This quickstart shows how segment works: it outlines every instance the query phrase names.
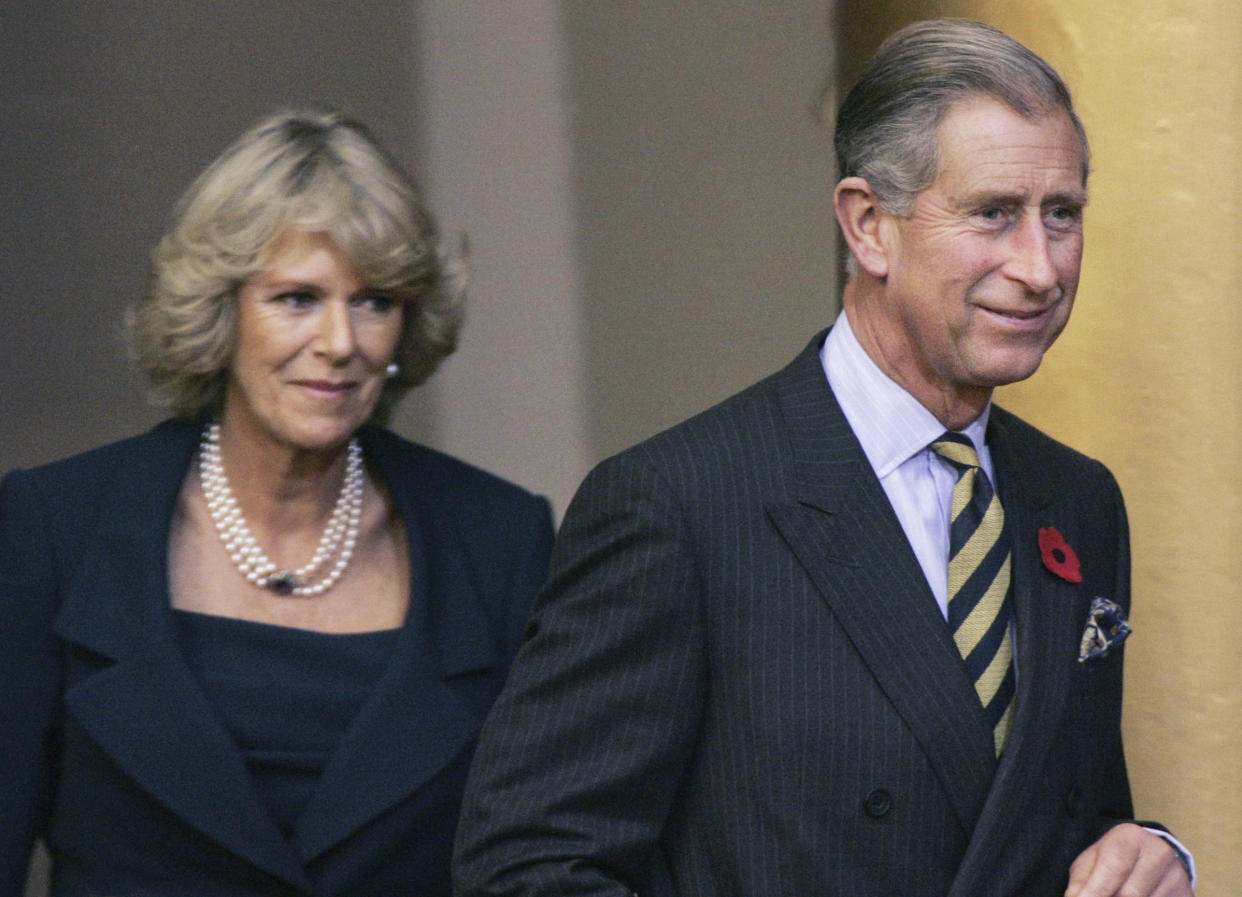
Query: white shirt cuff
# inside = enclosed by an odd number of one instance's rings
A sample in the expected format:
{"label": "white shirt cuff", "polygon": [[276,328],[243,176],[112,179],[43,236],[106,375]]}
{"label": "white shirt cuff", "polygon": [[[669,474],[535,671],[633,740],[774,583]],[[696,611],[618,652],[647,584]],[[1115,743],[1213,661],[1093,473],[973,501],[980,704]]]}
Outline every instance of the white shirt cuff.
{"label": "white shirt cuff", "polygon": [[1174,836],[1164,830],[1144,827],[1145,829],[1161,838],[1170,844],[1188,874],[1192,891],[1196,888],[1197,877],[1196,869],[1193,855]]}

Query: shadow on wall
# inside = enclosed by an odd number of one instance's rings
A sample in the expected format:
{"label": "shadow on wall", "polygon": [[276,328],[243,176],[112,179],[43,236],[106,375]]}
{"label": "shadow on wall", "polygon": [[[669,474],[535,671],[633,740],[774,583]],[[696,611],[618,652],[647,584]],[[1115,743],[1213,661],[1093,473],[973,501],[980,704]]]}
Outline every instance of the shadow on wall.
{"label": "shadow on wall", "polygon": [[829,24],[831,4],[820,0],[792,0],[777,4],[638,4],[564,3],[562,7],[568,44],[575,197],[579,205],[578,252],[584,322],[588,429],[590,448],[600,458],[694,413],[782,366],[831,320],[836,307],[834,227],[831,206],[833,171],[830,129],[817,121],[817,100],[833,59]]}

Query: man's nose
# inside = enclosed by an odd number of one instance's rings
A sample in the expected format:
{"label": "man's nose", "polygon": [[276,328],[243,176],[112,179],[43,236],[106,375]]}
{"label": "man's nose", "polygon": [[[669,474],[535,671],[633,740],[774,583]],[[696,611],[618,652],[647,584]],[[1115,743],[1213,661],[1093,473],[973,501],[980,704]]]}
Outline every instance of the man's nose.
{"label": "man's nose", "polygon": [[1014,229],[1010,257],[1005,269],[1008,276],[1025,284],[1029,292],[1042,293],[1051,290],[1058,282],[1057,270],[1053,260],[1053,246],[1039,214],[1024,217]]}

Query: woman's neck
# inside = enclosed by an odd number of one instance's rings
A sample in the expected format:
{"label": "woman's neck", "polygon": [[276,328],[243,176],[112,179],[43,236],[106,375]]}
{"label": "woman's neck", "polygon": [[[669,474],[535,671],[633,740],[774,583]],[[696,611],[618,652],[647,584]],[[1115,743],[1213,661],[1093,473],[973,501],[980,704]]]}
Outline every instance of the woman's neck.
{"label": "woman's neck", "polygon": [[306,528],[319,529],[331,513],[339,495],[345,472],[348,444],[321,451],[313,451],[286,444],[246,427],[225,421],[221,423],[219,441],[221,458],[229,483],[246,519],[253,528],[271,533],[294,533]]}

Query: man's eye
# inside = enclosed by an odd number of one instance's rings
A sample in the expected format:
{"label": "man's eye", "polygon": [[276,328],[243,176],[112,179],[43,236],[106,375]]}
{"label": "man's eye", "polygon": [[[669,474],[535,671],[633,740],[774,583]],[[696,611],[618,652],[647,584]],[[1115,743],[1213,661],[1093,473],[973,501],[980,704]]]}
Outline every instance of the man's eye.
{"label": "man's eye", "polygon": [[1050,226],[1062,229],[1069,229],[1075,227],[1082,219],[1082,208],[1074,206],[1057,206],[1049,209],[1046,214]]}

